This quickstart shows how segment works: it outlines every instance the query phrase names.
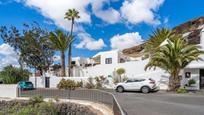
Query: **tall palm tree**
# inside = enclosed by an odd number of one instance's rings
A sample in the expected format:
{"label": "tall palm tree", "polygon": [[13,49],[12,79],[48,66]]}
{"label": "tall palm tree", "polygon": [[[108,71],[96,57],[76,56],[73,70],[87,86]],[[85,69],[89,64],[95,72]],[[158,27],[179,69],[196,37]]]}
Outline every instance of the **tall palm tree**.
{"label": "tall palm tree", "polygon": [[56,30],[55,32],[51,32],[49,36],[49,40],[50,40],[52,44],[55,49],[60,51],[61,55],[61,76],[64,77],[66,76],[65,71],[65,51],[67,50],[69,42],[70,36],[69,36],[65,34],[64,33],[62,30]]}
{"label": "tall palm tree", "polygon": [[190,45],[181,38],[179,39],[175,39],[173,42],[169,40],[167,40],[168,44],[162,46],[151,56],[148,64],[146,65],[145,70],[158,67],[166,71],[170,74],[169,82],[169,86],[170,90],[176,90],[178,84],[180,84],[179,73],[182,69],[186,67],[189,63],[195,60],[200,60],[199,56],[200,54],[204,54],[204,52],[200,50],[200,47],[196,45]]}
{"label": "tall palm tree", "polygon": [[79,19],[80,18],[79,13],[77,10],[73,9],[69,9],[65,14],[65,19],[70,20],[71,20],[71,27],[70,36],[71,36],[73,37],[69,37],[72,39],[69,39],[70,43],[69,41],[68,54],[68,66],[69,64],[68,76],[72,75],[71,74],[71,62],[72,48],[72,43],[74,40],[73,34],[72,36],[73,32],[73,28],[75,21],[75,19]]}
{"label": "tall palm tree", "polygon": [[172,41],[180,37],[179,35],[175,35],[174,32],[167,28],[157,28],[156,30],[152,32],[153,33],[149,35],[149,39],[145,45],[145,54],[149,55],[149,54],[151,55],[159,48],[161,43],[165,41],[166,39],[167,38]]}

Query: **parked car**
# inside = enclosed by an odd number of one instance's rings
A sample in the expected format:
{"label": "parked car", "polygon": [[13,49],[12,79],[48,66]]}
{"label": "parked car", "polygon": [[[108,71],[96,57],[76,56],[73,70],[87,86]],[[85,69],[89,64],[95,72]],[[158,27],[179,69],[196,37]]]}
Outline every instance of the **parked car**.
{"label": "parked car", "polygon": [[140,91],[144,93],[149,93],[151,91],[156,91],[160,88],[156,85],[156,81],[151,78],[136,78],[132,79],[129,79],[124,82],[120,83],[119,82],[116,86],[116,89],[115,90],[121,93],[121,92],[128,91]]}
{"label": "parked car", "polygon": [[30,90],[34,89],[33,83],[28,81],[20,81],[18,84],[18,88],[22,89],[23,90],[27,90],[25,89]]}

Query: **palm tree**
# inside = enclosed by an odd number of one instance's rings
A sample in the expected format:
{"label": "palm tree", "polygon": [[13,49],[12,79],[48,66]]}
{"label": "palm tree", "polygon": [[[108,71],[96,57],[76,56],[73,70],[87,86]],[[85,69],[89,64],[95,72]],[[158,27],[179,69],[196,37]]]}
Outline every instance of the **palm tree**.
{"label": "palm tree", "polygon": [[195,60],[200,60],[199,56],[200,54],[204,54],[204,52],[200,50],[200,47],[196,45],[190,45],[181,38],[179,39],[175,39],[173,42],[169,40],[167,40],[168,44],[162,46],[151,56],[148,64],[146,65],[145,70],[158,67],[166,71],[170,74],[169,82],[169,86],[170,90],[176,90],[178,84],[180,84],[179,73],[182,69],[186,67],[189,63]]}
{"label": "palm tree", "polygon": [[116,71],[116,72],[119,76],[120,78],[119,79],[121,83],[122,80],[121,75],[125,73],[125,69],[123,68],[118,68]]}
{"label": "palm tree", "polygon": [[54,48],[55,49],[60,51],[61,55],[61,76],[65,77],[66,76],[65,71],[65,51],[67,50],[69,42],[68,40],[71,39],[68,37],[72,37],[65,34],[64,33],[64,32],[60,30],[56,30],[55,32],[51,32],[49,36],[49,40],[50,40]]}
{"label": "palm tree", "polygon": [[158,28],[154,31],[152,32],[154,33],[149,35],[149,39],[145,45],[145,54],[149,55],[149,54],[151,55],[159,48],[160,44],[166,40],[166,38],[167,38],[172,41],[175,40],[175,39],[180,37],[179,35],[175,35],[174,32],[167,28]]}
{"label": "palm tree", "polygon": [[[75,19],[79,19],[80,18],[79,13],[77,10],[73,9],[69,9],[65,14],[65,19],[70,20],[71,20],[71,27],[70,36],[74,36],[72,35],[73,31],[73,26],[75,22]],[[72,52],[71,54],[72,48],[72,42],[75,40],[73,38],[75,37],[69,37],[72,39],[69,39],[70,43],[69,41],[68,54],[68,66],[69,64],[68,76],[72,75],[71,74],[71,71],[70,73],[71,69],[71,58]]]}

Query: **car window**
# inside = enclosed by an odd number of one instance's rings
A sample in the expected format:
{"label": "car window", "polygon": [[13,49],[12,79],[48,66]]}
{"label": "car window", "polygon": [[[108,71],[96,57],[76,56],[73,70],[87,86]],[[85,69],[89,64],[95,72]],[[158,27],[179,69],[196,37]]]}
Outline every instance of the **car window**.
{"label": "car window", "polygon": [[32,84],[32,82],[25,82],[26,85]]}
{"label": "car window", "polygon": [[127,83],[134,82],[134,80],[127,80]]}
{"label": "car window", "polygon": [[145,81],[145,79],[139,79],[141,80],[137,80],[140,82]]}
{"label": "car window", "polygon": [[135,79],[134,82],[140,82],[145,81],[145,79]]}

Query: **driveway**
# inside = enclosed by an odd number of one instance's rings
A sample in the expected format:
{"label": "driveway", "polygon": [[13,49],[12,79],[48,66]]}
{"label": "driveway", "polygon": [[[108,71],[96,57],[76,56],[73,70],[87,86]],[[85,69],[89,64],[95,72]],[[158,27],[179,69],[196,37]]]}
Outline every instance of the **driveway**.
{"label": "driveway", "polygon": [[132,92],[118,93],[114,92],[115,95],[117,99],[124,110],[128,115],[204,115],[204,96],[200,95],[200,96],[193,94],[192,95],[186,94],[175,94],[163,92],[159,92],[147,94],[144,94],[136,92]]}

